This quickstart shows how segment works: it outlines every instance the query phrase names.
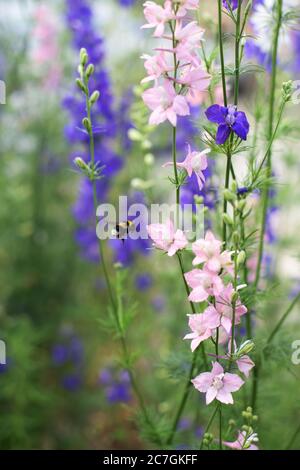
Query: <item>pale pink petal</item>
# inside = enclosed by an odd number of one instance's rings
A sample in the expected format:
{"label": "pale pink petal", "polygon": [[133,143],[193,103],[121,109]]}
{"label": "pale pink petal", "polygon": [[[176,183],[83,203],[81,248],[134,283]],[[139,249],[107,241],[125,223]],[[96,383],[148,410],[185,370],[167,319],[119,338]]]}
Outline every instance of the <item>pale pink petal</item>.
{"label": "pale pink petal", "polygon": [[224,371],[223,367],[218,362],[214,362],[213,364],[212,373],[214,376],[217,375],[222,374]]}
{"label": "pale pink petal", "polygon": [[198,375],[198,376],[191,380],[191,381],[196,389],[201,392],[206,392],[209,388],[211,385],[213,379],[213,375],[209,372],[205,372]]}
{"label": "pale pink petal", "polygon": [[250,371],[255,365],[255,364],[251,359],[249,356],[245,355],[236,361],[237,363],[238,369],[247,377],[249,377]]}
{"label": "pale pink petal", "polygon": [[202,286],[198,286],[198,287],[193,289],[188,298],[189,298],[190,301],[195,302],[201,302],[205,300],[210,296]]}
{"label": "pale pink petal", "polygon": [[239,390],[244,383],[244,381],[236,374],[229,373],[225,373],[223,380],[224,387],[222,388],[225,390],[229,392],[234,392]]}
{"label": "pale pink petal", "polygon": [[217,391],[216,399],[225,404],[232,404],[234,403],[233,398],[230,392],[225,390],[224,387]]}
{"label": "pale pink petal", "polygon": [[206,405],[209,405],[216,397],[218,393],[217,389],[211,386],[207,391],[206,394]]}

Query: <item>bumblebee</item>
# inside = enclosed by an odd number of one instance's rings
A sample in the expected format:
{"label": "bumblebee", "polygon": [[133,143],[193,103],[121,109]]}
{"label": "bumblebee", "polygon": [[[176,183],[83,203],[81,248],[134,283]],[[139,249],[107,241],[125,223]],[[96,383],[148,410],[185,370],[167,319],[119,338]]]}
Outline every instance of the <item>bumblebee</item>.
{"label": "bumblebee", "polygon": [[112,231],[112,234],[118,239],[122,240],[123,244],[125,241],[125,240],[130,233],[131,232],[135,229],[135,226],[133,222],[129,220],[126,221],[117,223]]}

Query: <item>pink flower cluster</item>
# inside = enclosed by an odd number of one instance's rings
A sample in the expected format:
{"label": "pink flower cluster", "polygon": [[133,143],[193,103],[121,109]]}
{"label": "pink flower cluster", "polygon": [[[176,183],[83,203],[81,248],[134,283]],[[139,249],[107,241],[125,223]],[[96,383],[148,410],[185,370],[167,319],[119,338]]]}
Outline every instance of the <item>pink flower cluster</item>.
{"label": "pink flower cluster", "polygon": [[[190,10],[196,10],[199,4],[198,0],[182,0],[178,1],[166,0],[163,6],[159,5],[152,1],[145,1],[144,6],[144,13],[147,23],[142,28],[154,28],[153,36],[164,40],[161,46],[157,48],[155,56],[143,55],[147,77],[142,80],[143,83],[154,81],[154,86],[143,93],[143,100],[152,112],[148,123],[155,125],[159,124],[167,120],[175,127],[177,123],[177,116],[185,116],[190,114],[189,102],[195,103],[197,96],[207,90],[211,77],[204,69],[198,54],[204,31],[198,25],[196,21],[188,21],[186,16]],[[166,41],[170,43],[165,45]]]}
{"label": "pink flower cluster", "polygon": [[[230,251],[222,250],[222,242],[216,239],[209,230],[204,239],[200,239],[193,243],[192,248],[195,255],[193,265],[200,266],[185,274],[185,279],[191,290],[189,297],[190,302],[208,302],[203,312],[189,315],[189,326],[191,331],[183,338],[191,340],[191,350],[194,352],[202,342],[210,338],[214,341],[217,335],[219,344],[225,344],[229,341],[228,353],[224,356],[218,356],[213,364],[211,372],[205,372],[200,374],[192,380],[194,387],[201,392],[206,393],[206,403],[210,404],[214,399],[226,404],[233,404],[232,392],[238,391],[244,382],[237,374],[226,372],[218,361],[223,358],[230,364],[234,362],[239,371],[247,378],[254,364],[250,357],[246,354],[249,342],[243,343],[238,350],[235,343],[231,341],[233,326],[239,324],[243,315],[247,313],[247,308],[242,304],[230,279],[235,273]],[[188,242],[182,230],[175,231],[173,222],[169,221],[165,224],[153,224],[146,227],[150,238],[154,241],[154,246],[172,256],[179,250],[187,248]]]}
{"label": "pink flower cluster", "polygon": [[[190,302],[207,302],[207,306],[202,313],[189,315],[189,325],[191,332],[183,338],[191,340],[191,348],[193,352],[201,343],[209,338],[215,338],[218,330],[218,342],[223,344],[231,340],[233,325],[239,324],[243,315],[247,312],[247,308],[243,305],[237,295],[232,283],[228,279],[234,274],[234,269],[230,251],[222,250],[222,242],[216,239],[211,232],[207,232],[204,239],[197,240],[192,247],[195,256],[192,264],[198,267],[185,274],[186,281],[191,290],[189,297]],[[234,402],[231,393],[237,391],[245,382],[236,374],[226,373],[219,362],[215,362],[211,371],[199,374],[192,382],[196,389],[206,394],[206,403],[208,404],[215,399],[227,404]],[[229,351],[223,359],[234,360],[239,370],[247,377],[254,364],[247,354],[239,354],[235,346],[235,351]]]}

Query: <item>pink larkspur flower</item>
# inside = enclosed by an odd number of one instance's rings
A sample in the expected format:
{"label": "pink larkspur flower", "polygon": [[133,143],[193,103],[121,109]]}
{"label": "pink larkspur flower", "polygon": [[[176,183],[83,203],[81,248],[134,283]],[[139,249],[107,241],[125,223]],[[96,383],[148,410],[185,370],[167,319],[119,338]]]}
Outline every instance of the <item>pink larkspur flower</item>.
{"label": "pink larkspur flower", "polygon": [[195,314],[189,315],[189,326],[192,332],[185,335],[184,339],[191,339],[191,350],[193,351],[199,346],[201,342],[207,339],[213,335],[213,330],[218,327],[219,323],[219,316],[217,312],[210,312],[209,308],[201,314]]}
{"label": "pink larkspur flower", "polygon": [[144,65],[147,72],[148,76],[143,79],[140,83],[146,83],[153,80],[156,82],[160,76],[166,72],[173,70],[173,68],[167,62],[164,51],[160,51],[156,56],[152,56],[145,54],[140,57],[145,60]]}
{"label": "pink larkspur flower", "polygon": [[189,296],[189,300],[193,302],[201,302],[206,300],[210,295],[217,296],[221,293],[224,288],[224,286],[221,278],[217,275],[204,270],[194,269],[189,272],[185,273],[185,278],[187,283],[192,290]]}
{"label": "pink larkspur flower", "polygon": [[252,442],[257,442],[258,440],[257,435],[258,434],[254,433],[249,436],[247,436],[245,431],[239,431],[238,433],[238,437],[235,442],[234,440],[233,442],[223,441],[223,444],[233,450],[258,450],[258,447]]}
{"label": "pink larkspur flower", "polygon": [[144,15],[148,24],[143,25],[142,28],[155,28],[154,33],[154,37],[159,37],[163,36],[166,22],[174,18],[174,15],[172,10],[172,6],[170,1],[166,1],[163,7],[159,5],[152,1],[147,1],[143,4],[144,8]]}
{"label": "pink larkspur flower", "polygon": [[188,10],[197,10],[199,6],[199,0],[176,0],[176,2],[179,6],[178,10],[176,14],[176,17],[180,18],[186,15]]}
{"label": "pink larkspur flower", "polygon": [[251,370],[255,365],[255,364],[248,355],[243,355],[245,356],[240,357],[236,362],[239,370],[248,378]]}
{"label": "pink larkspur flower", "polygon": [[236,374],[228,373],[224,373],[224,369],[218,362],[214,362],[211,372],[206,372],[202,373],[192,380],[194,387],[199,391],[206,394],[206,404],[209,404],[215,399],[225,404],[234,404],[233,400],[232,393],[238,391],[245,382]]}
{"label": "pink larkspur flower", "polygon": [[171,220],[168,220],[166,224],[152,224],[147,226],[147,231],[150,237],[153,241],[155,246],[159,249],[164,251],[168,253],[168,256],[173,256],[177,251],[185,248],[189,244],[182,230],[179,229],[175,231],[173,223]]}
{"label": "pink larkspur flower", "polygon": [[177,95],[175,89],[170,81],[165,81],[163,86],[159,86],[148,89],[143,93],[142,97],[146,105],[153,111],[150,116],[149,120],[149,124],[153,125],[157,125],[167,120],[175,127],[177,123],[177,115],[182,116],[189,115],[190,113],[189,107],[185,97],[181,95]]}
{"label": "pink larkspur flower", "polygon": [[[218,312],[221,316],[221,324],[224,328],[229,335],[232,328],[233,310],[232,302],[232,298],[234,291],[232,284],[230,283],[216,296],[215,307]],[[240,323],[241,316],[247,313],[247,308],[243,305],[239,299],[238,299],[236,303],[235,310],[235,325]]]}
{"label": "pink larkspur flower", "polygon": [[[188,145],[188,152],[186,157],[184,161],[176,163],[177,168],[184,168],[190,178],[194,172],[197,179],[199,190],[202,190],[205,179],[203,172],[208,166],[207,159],[206,155],[210,152],[210,148],[200,152],[192,151],[190,145]],[[173,162],[166,162],[162,167],[173,166]]]}
{"label": "pink larkspur flower", "polygon": [[233,270],[233,264],[230,252],[226,251],[221,252],[222,242],[216,239],[212,233],[209,230],[206,234],[204,239],[200,239],[195,242],[192,247],[193,251],[196,255],[193,261],[193,265],[198,265],[204,263],[204,268],[207,270],[217,274],[223,269],[232,274]]}
{"label": "pink larkspur flower", "polygon": [[190,66],[184,69],[182,74],[179,79],[178,82],[188,87],[188,91],[187,98],[188,100],[193,99],[195,92],[202,92],[208,89],[211,80],[211,76],[205,71],[201,65],[196,67]]}
{"label": "pink larkspur flower", "polygon": [[199,61],[198,57],[195,55],[195,51],[199,46],[199,42],[203,40],[204,30],[198,26],[197,21],[193,21],[185,25],[182,24],[182,22],[177,22],[175,30],[175,38],[178,43],[175,49],[178,59],[185,61],[191,62],[198,65]]}

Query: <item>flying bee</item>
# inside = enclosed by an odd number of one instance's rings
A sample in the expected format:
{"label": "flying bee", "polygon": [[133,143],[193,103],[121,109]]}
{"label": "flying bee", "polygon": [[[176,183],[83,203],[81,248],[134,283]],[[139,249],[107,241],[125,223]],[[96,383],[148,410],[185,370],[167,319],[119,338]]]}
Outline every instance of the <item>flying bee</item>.
{"label": "flying bee", "polygon": [[123,244],[124,243],[129,234],[134,231],[135,227],[135,225],[132,221],[128,220],[126,221],[117,223],[112,231],[112,235],[116,236],[116,238],[122,240]]}

